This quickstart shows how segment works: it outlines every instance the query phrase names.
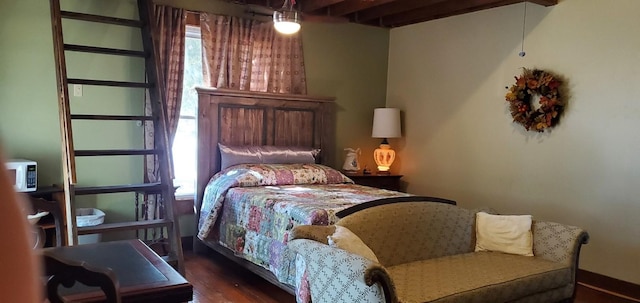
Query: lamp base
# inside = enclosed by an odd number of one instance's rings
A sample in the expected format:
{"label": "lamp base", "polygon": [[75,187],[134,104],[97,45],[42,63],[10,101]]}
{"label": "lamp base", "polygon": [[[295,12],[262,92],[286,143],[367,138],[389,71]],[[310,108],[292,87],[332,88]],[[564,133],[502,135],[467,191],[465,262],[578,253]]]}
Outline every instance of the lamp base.
{"label": "lamp base", "polygon": [[387,144],[385,139],[382,144],[380,144],[379,148],[374,150],[374,159],[377,165],[378,170],[378,174],[385,173],[389,174],[390,167],[395,159],[395,150],[391,149],[389,144]]}

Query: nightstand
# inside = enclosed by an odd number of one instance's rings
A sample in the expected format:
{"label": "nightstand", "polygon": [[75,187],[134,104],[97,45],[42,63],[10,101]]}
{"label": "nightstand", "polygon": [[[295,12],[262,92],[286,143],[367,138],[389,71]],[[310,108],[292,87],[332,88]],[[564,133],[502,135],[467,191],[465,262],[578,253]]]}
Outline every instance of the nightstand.
{"label": "nightstand", "polygon": [[400,180],[403,175],[398,175],[390,174],[386,175],[380,174],[365,174],[359,173],[355,174],[351,173],[346,173],[344,174],[353,180],[356,184],[379,188],[397,191],[400,191]]}

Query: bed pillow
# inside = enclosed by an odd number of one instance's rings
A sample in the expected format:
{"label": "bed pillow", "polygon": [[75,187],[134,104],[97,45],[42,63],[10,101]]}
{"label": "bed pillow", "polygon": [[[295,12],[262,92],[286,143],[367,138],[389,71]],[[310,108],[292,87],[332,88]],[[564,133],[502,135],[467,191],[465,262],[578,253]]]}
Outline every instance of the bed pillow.
{"label": "bed pillow", "polygon": [[347,228],[339,225],[335,225],[336,228],[334,234],[327,236],[329,246],[342,249],[354,254],[356,254],[368,259],[374,262],[379,263],[379,262],[373,251],[356,235]]}
{"label": "bed pillow", "polygon": [[216,183],[218,187],[222,186],[239,187],[270,186],[285,185],[317,185],[353,183],[353,181],[339,171],[327,166],[319,164],[239,164],[230,167],[219,172],[210,180],[210,183]]}
{"label": "bed pillow", "polygon": [[493,215],[482,212],[476,213],[476,242],[475,251],[493,251],[519,255],[528,256],[533,256],[533,237],[531,228],[532,222],[532,215]]}
{"label": "bed pillow", "polygon": [[221,156],[221,170],[237,164],[299,164],[297,163],[307,164],[316,163],[317,158],[321,149],[300,147],[270,146],[228,146],[218,143]]}

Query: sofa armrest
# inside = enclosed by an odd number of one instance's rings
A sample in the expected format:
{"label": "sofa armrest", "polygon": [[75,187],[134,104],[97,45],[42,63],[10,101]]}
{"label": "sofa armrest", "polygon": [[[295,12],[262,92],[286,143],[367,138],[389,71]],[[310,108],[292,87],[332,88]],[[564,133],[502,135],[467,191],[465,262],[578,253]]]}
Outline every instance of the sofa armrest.
{"label": "sofa armrest", "polygon": [[533,250],[535,256],[548,260],[558,262],[570,267],[573,287],[573,298],[575,298],[577,289],[577,273],[579,262],[580,251],[582,244],[587,244],[589,239],[589,234],[585,231],[577,227],[551,222],[533,222],[532,230],[534,243]]}
{"label": "sofa armrest", "polygon": [[379,264],[360,256],[316,241],[305,239],[295,239],[288,243],[289,248],[296,253],[296,295],[299,300],[299,288],[304,275],[308,280],[308,285],[312,302],[362,302],[397,303],[397,298],[393,285],[386,269]]}
{"label": "sofa armrest", "polygon": [[534,245],[533,244],[534,255],[548,260],[561,263],[572,266],[576,263],[581,245],[588,242],[589,236],[587,232],[577,227],[551,222],[539,222],[535,221],[532,226]]}
{"label": "sofa armrest", "polygon": [[314,240],[328,245],[328,241],[327,237],[331,235],[335,232],[335,225],[330,225],[326,226],[322,225],[298,225],[293,228],[289,236],[289,240],[302,239],[307,239]]}

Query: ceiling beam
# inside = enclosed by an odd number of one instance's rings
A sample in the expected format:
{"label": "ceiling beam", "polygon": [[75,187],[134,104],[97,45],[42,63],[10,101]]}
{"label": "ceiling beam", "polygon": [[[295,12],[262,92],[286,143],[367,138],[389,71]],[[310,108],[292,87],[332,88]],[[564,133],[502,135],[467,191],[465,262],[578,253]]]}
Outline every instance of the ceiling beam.
{"label": "ceiling beam", "polygon": [[390,15],[397,14],[433,5],[444,2],[451,1],[449,0],[409,0],[405,1],[396,1],[388,3],[383,5],[377,6],[361,11],[357,12],[355,18],[359,22],[364,22],[368,21],[385,16]]}
{"label": "ceiling beam", "polygon": [[[296,0],[294,8],[304,13],[303,20],[307,21],[342,22],[349,19],[353,22],[382,27],[394,27],[467,13],[512,4],[527,2],[543,6],[552,6],[557,4],[559,0]],[[221,0],[240,4],[246,4],[279,9],[286,0]]]}
{"label": "ceiling beam", "polygon": [[328,10],[331,15],[338,16],[342,16],[359,11],[365,9],[396,1],[397,0],[371,0],[367,1],[361,0],[347,0],[340,3],[330,6]]}
{"label": "ceiling beam", "polygon": [[284,5],[284,0],[244,0],[240,1],[236,1],[232,3],[240,4],[253,5],[271,8],[274,9],[280,8]]}
{"label": "ceiling beam", "polygon": [[345,1],[346,0],[308,0],[304,1],[298,0],[297,3],[298,8],[303,12],[307,13],[315,11],[320,9],[325,8],[338,3]]}
{"label": "ceiling beam", "polygon": [[382,26],[389,27],[403,26],[409,24],[437,19],[487,9],[523,2],[522,0],[505,0],[501,1],[491,0],[458,0],[454,1],[449,1],[397,14],[381,17],[379,22]]}

